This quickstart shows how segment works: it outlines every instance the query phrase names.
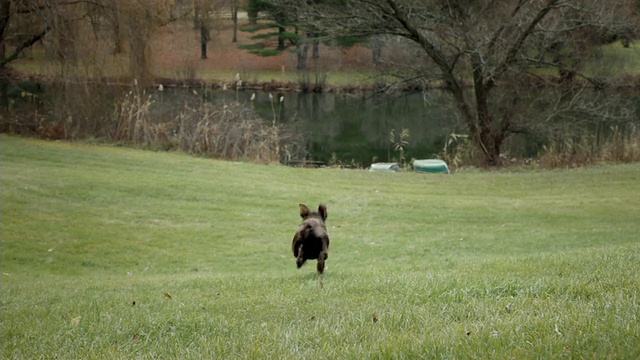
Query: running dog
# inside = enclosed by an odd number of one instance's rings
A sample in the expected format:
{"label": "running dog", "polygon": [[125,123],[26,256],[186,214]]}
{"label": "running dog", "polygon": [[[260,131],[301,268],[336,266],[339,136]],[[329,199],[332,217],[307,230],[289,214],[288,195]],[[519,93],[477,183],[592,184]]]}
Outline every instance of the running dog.
{"label": "running dog", "polygon": [[320,275],[324,272],[325,262],[328,257],[328,252],[330,241],[326,228],[325,222],[328,215],[326,205],[320,204],[317,212],[311,210],[304,204],[299,204],[300,210],[300,215],[303,220],[293,239],[292,246],[293,253],[296,258],[296,262],[297,268],[301,268],[308,259],[317,259],[317,270]]}

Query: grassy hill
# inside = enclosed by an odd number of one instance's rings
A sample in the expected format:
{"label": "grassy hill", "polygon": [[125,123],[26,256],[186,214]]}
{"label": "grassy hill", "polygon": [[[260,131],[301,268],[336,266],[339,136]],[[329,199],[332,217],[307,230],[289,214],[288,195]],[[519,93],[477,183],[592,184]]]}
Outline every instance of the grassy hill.
{"label": "grassy hill", "polygon": [[[115,358],[271,358],[286,359],[367,358],[640,358],[640,302],[640,252],[638,215],[640,164],[601,166],[580,169],[526,172],[472,170],[453,174],[383,173],[330,169],[307,169],[217,161],[178,154],[23,139],[1,135],[0,140],[2,309],[2,358]],[[303,202],[315,207],[322,201],[329,207],[328,227],[333,240],[324,277],[316,277],[314,261],[297,271],[289,244],[299,223],[298,204]]]}

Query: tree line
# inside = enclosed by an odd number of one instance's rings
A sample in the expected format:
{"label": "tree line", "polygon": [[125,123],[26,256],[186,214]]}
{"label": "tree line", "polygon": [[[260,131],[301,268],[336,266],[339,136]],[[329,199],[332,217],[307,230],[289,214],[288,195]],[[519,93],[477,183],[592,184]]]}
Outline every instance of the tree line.
{"label": "tree line", "polygon": [[[436,0],[418,1],[396,0],[272,0],[296,25],[307,32],[333,38],[348,36],[377,39],[381,43],[393,41],[406,44],[401,50],[413,54],[411,63],[393,64],[399,82],[418,82],[426,85],[437,84],[445,89],[452,98],[476,148],[482,155],[485,164],[492,166],[500,163],[501,148],[508,134],[532,127],[530,118],[541,120],[550,118],[596,116],[618,116],[602,111],[601,104],[594,104],[584,96],[586,86],[599,91],[607,88],[610,79],[597,77],[584,66],[596,56],[599,46],[619,40],[627,47],[637,35],[640,3],[632,0],[611,2],[592,0],[504,0]],[[531,87],[547,88],[532,99]]]}
{"label": "tree line", "polygon": [[[410,61],[394,62],[392,56],[383,60],[388,77],[396,79],[390,87],[428,88],[437,86],[445,90],[455,102],[456,115],[463,120],[474,145],[487,166],[500,164],[501,149],[509,134],[528,131],[539,124],[552,119],[576,119],[586,116],[617,116],[585,96],[585,88],[592,92],[607,91],[612,85],[612,78],[599,76],[592,68],[602,45],[616,42],[628,48],[638,35],[640,4],[637,0],[604,1],[590,0],[321,0],[0,0],[0,69],[12,62],[26,49],[46,39],[50,56],[63,65],[71,66],[79,60],[75,42],[81,32],[92,31],[96,40],[109,39],[114,53],[129,52],[130,76],[139,79],[150,78],[148,62],[150,39],[156,29],[179,19],[193,19],[194,28],[200,33],[201,57],[206,58],[211,26],[211,13],[223,9],[230,12],[234,25],[234,42],[237,38],[239,8],[247,12],[250,21],[241,30],[254,32],[255,43],[247,45],[247,51],[264,56],[275,55],[292,48],[298,55],[298,68],[304,69],[310,47],[318,57],[318,44],[347,42],[368,44],[377,60],[383,51],[404,54]],[[531,88],[542,89],[532,96]]]}

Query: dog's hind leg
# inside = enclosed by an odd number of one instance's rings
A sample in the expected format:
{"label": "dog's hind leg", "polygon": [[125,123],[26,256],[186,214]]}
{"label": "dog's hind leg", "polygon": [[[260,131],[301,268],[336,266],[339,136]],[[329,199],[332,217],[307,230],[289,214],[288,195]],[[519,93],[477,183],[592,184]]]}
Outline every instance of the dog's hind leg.
{"label": "dog's hind leg", "polygon": [[317,270],[319,274],[323,274],[325,266],[325,261],[327,260],[328,256],[329,240],[328,236],[325,236],[322,241],[322,249],[318,255]]}

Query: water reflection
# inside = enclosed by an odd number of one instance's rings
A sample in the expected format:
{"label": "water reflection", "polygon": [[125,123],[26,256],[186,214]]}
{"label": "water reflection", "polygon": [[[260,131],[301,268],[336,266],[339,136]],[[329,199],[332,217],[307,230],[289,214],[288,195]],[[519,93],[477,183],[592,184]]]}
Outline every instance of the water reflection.
{"label": "water reflection", "polygon": [[[153,101],[150,110],[152,121],[169,122],[179,118],[183,112],[201,106],[203,102],[225,105],[235,101],[250,104],[266,122],[294,124],[304,133],[308,160],[323,164],[336,163],[366,167],[373,162],[399,161],[400,153],[394,149],[390,136],[392,130],[397,134],[408,128],[404,157],[408,162],[413,158],[429,158],[441,152],[449,135],[453,133],[466,133],[466,128],[457,116],[450,99],[445,92],[436,90],[420,93],[393,95],[385,94],[297,93],[212,90],[206,87],[190,88],[165,88],[160,92],[157,87],[145,89],[143,93]],[[46,84],[31,82],[1,83],[2,131],[11,131],[10,119],[32,116],[36,127],[44,121],[86,121],[87,125],[97,127],[112,122],[114,106],[131,87],[124,85],[58,83]],[[515,156],[535,156],[546,140],[544,133],[524,132],[511,135],[504,147],[505,151]],[[600,132],[618,124],[593,118],[580,125],[585,131]],[[638,111],[638,97],[633,92],[621,95],[634,104],[630,111]],[[533,106],[519,117],[534,119],[538,110]],[[638,125],[640,116],[631,116],[631,121]],[[601,101],[608,94],[599,93],[597,98]],[[575,127],[566,134],[571,136]]]}
{"label": "water reflection", "polygon": [[[408,144],[405,155],[406,159],[430,157],[442,150],[446,136],[455,131],[460,131],[461,125],[451,108],[451,103],[443,92],[434,91],[427,94],[416,93],[397,96],[381,94],[306,94],[297,93],[282,94],[285,98],[282,107],[276,104],[276,117],[279,121],[290,122],[299,122],[307,135],[309,152],[313,159],[327,163],[336,160],[343,164],[356,164],[367,167],[372,162],[398,160],[399,154],[394,149],[389,137],[393,128],[397,134],[404,128],[409,130]],[[268,94],[262,93],[256,96],[255,105],[258,112],[267,120],[274,117]]]}

